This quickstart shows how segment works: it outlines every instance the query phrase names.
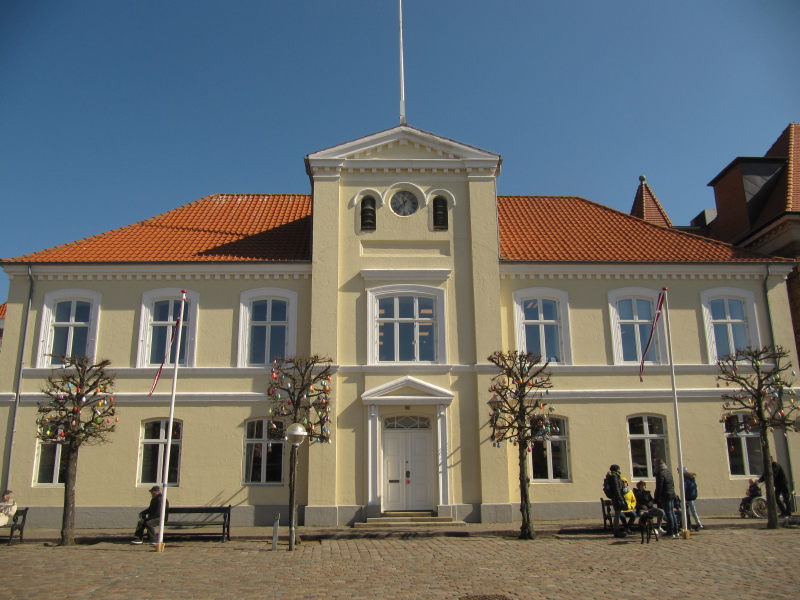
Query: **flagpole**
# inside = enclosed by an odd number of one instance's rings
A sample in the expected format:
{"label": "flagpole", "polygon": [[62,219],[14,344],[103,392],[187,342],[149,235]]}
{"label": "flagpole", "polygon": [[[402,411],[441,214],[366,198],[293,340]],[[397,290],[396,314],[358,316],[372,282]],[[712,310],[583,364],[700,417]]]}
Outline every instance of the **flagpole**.
{"label": "flagpole", "polygon": [[688,518],[686,507],[684,467],[682,448],[682,442],[680,424],[679,409],[673,353],[670,324],[668,293],[668,288],[663,287],[662,291],[664,295],[664,306],[665,312],[664,316],[666,327],[667,347],[667,351],[670,369],[674,408],[674,413],[677,443],[677,448],[679,464],[679,477],[681,493],[682,529],[682,537],[687,540],[690,536],[689,530],[687,526]]}
{"label": "flagpole", "polygon": [[[162,493],[158,540],[156,547],[156,552],[164,552],[163,535],[166,512],[169,470],[175,402],[182,335],[183,316],[185,312],[187,291],[183,288],[181,295],[180,311],[176,319],[175,354],[167,433],[166,447],[162,472]],[[170,350],[169,346],[165,351],[168,359]]]}
{"label": "flagpole", "polygon": [[406,125],[405,102],[404,68],[403,32],[403,15],[402,0],[398,0],[399,14],[399,66],[400,88],[400,125]]}

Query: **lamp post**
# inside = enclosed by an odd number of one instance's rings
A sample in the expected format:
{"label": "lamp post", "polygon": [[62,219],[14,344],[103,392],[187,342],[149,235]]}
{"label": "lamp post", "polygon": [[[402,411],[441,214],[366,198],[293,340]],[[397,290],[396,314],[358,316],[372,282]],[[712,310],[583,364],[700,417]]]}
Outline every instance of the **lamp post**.
{"label": "lamp post", "polygon": [[297,510],[295,498],[296,476],[298,448],[306,438],[308,434],[305,427],[301,424],[296,422],[289,425],[286,431],[286,435],[285,439],[291,444],[290,463],[290,495],[289,499],[290,507],[289,551],[293,551],[295,543],[296,517]]}

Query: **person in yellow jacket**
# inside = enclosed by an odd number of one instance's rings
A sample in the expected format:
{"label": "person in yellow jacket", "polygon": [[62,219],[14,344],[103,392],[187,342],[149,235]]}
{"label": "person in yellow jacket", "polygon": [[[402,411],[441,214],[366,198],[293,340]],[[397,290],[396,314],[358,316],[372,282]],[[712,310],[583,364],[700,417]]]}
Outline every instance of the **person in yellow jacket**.
{"label": "person in yellow jacket", "polygon": [[621,482],[623,486],[623,495],[626,505],[625,510],[621,511],[621,520],[624,526],[626,533],[632,533],[632,526],[636,518],[636,498],[632,488],[630,487],[627,479],[621,476]]}

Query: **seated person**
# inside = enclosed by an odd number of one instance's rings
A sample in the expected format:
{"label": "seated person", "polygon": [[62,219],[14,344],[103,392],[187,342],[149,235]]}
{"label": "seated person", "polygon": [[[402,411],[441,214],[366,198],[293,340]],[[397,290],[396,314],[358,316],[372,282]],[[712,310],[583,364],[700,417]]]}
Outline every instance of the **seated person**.
{"label": "seated person", "polygon": [[753,500],[762,494],[760,487],[755,479],[748,479],[748,487],[746,492],[746,496],[741,499],[740,506],[740,511],[748,511]]}
{"label": "seated person", "polygon": [[641,517],[643,514],[647,514],[650,518],[655,519],[655,527],[659,534],[663,535],[667,533],[660,527],[665,514],[661,508],[657,507],[650,491],[646,489],[646,482],[640,480],[633,491],[636,501],[637,516]]}
{"label": "seated person", "polygon": [[0,526],[6,525],[17,511],[17,505],[14,498],[14,493],[10,490],[6,490],[3,494],[0,500]]}
{"label": "seated person", "polygon": [[637,517],[636,508],[637,501],[636,500],[635,495],[626,478],[622,477],[621,478],[623,489],[623,495],[626,505],[626,509],[620,512],[621,521],[627,533],[631,533],[633,524]]}

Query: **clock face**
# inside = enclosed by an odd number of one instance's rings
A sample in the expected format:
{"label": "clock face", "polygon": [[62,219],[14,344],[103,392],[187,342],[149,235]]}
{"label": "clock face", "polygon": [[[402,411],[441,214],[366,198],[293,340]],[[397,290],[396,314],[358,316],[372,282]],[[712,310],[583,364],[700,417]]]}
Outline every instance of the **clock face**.
{"label": "clock face", "polygon": [[403,190],[395,193],[390,200],[391,209],[398,215],[403,216],[408,216],[416,212],[419,206],[418,201],[415,195],[408,191]]}

